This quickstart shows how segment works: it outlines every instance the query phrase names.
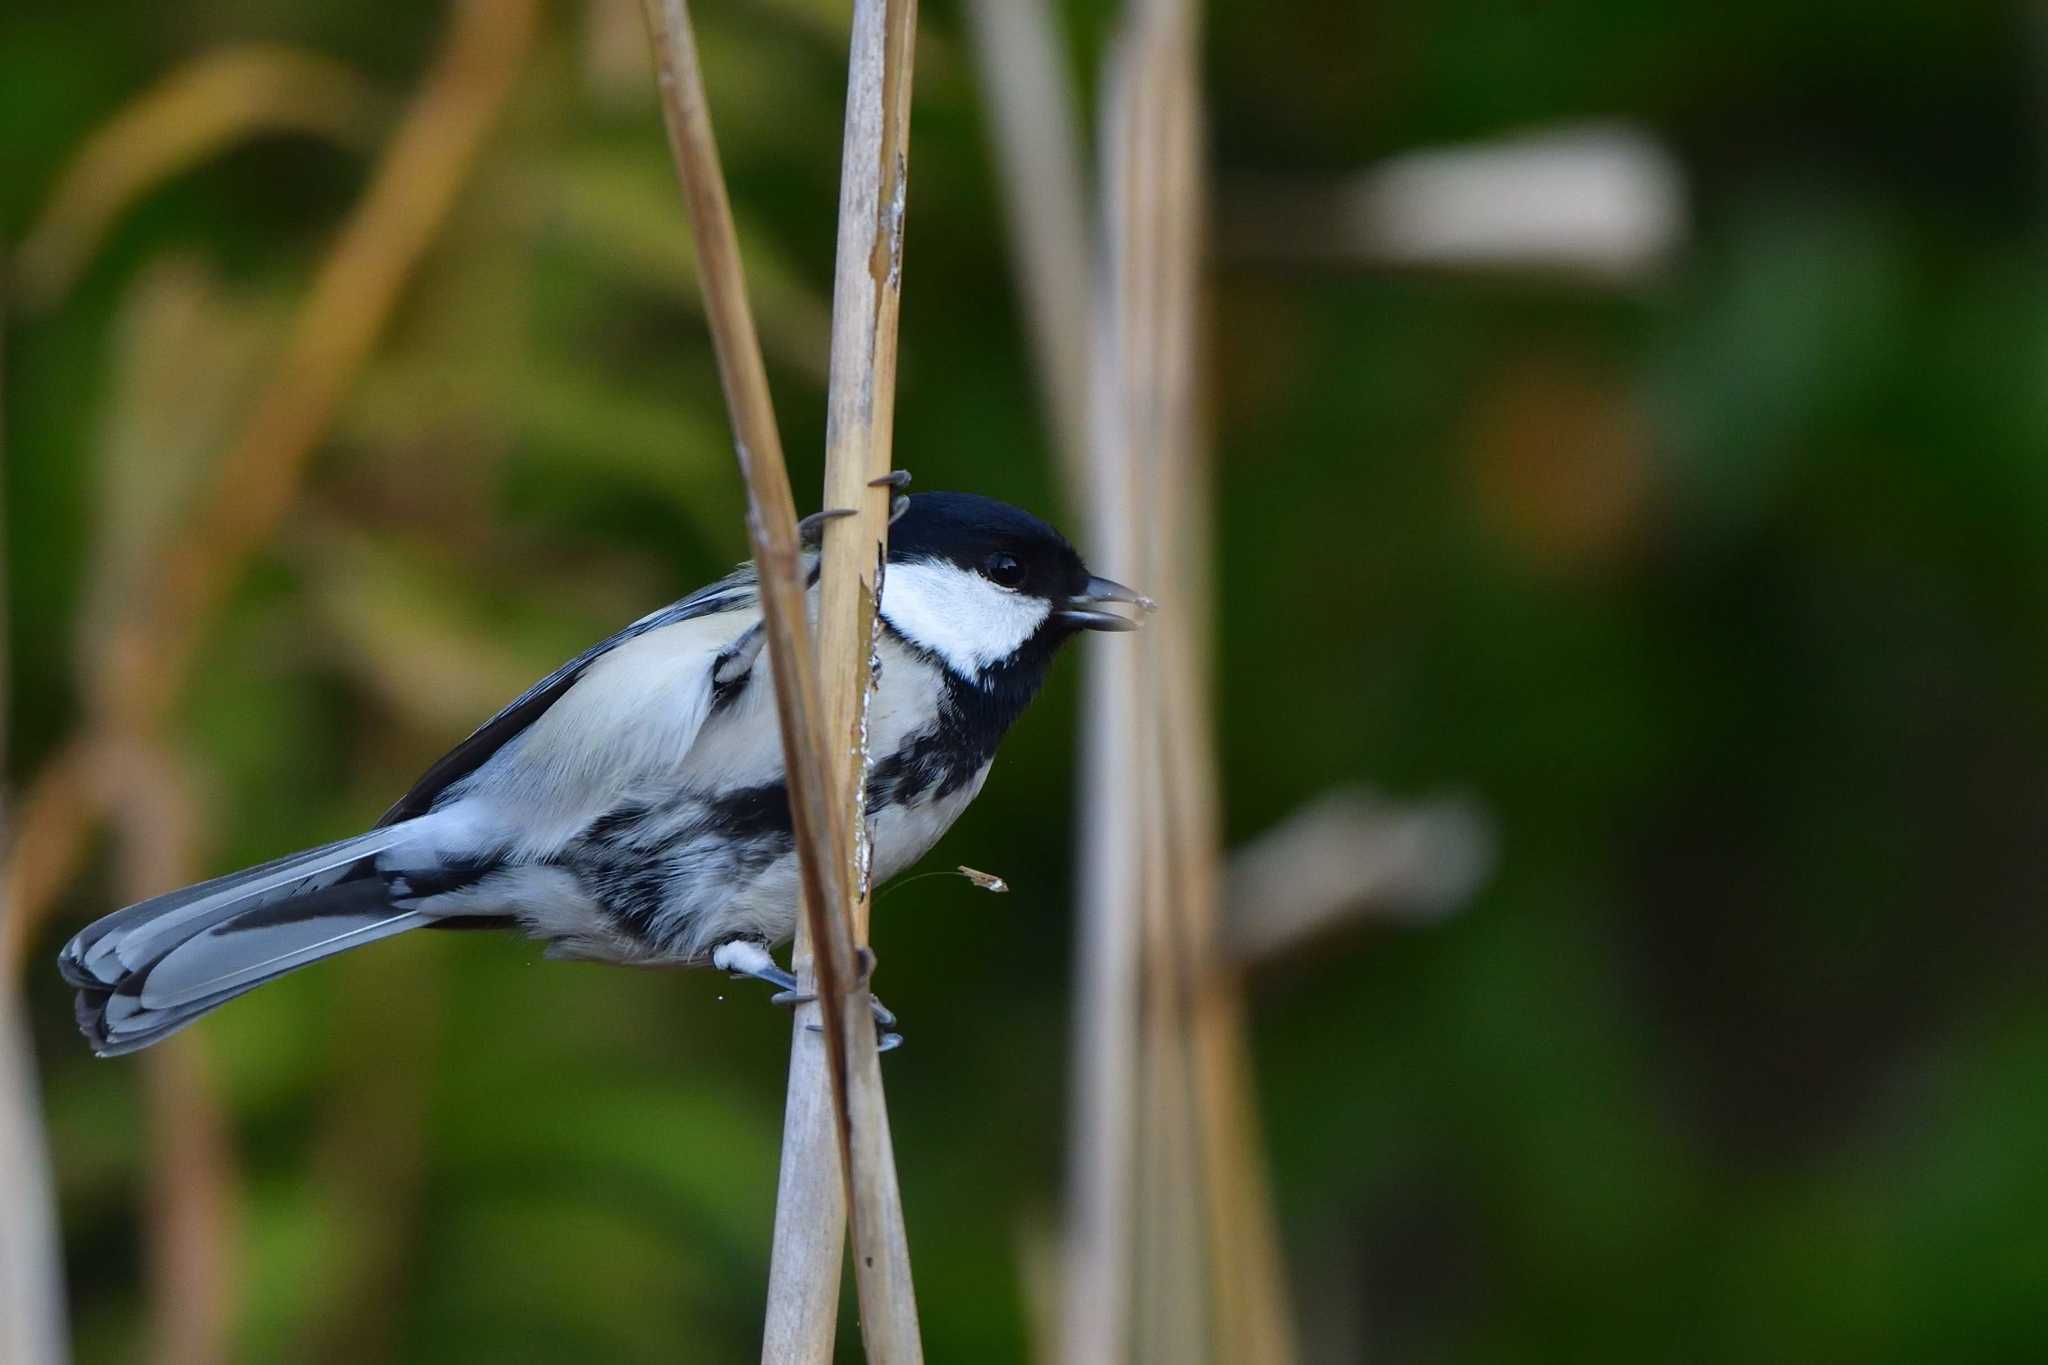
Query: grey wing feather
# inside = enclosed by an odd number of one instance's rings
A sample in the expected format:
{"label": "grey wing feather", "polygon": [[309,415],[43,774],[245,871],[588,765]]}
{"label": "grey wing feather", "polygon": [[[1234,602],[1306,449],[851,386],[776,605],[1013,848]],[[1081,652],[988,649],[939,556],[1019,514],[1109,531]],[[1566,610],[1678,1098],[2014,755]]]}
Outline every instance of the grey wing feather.
{"label": "grey wing feather", "polygon": [[757,582],[752,564],[743,564],[727,577],[642,618],[595,645],[533,685],[436,762],[378,821],[378,828],[427,813],[444,791],[469,776],[555,704],[596,660],[629,641],[656,629],[752,602]]}
{"label": "grey wing feather", "polygon": [[[78,989],[78,1024],[103,1056],[145,1047],[260,983],[344,950],[419,927],[459,922],[420,910],[406,882],[413,867],[439,867],[447,853],[475,852],[478,837],[502,841],[507,831],[545,848],[603,811],[621,788],[685,754],[718,689],[738,684],[760,654],[761,632],[745,613],[757,600],[752,566],[637,621],[538,682],[439,761],[372,831],[130,906],[82,930],[60,954],[60,970]],[[490,778],[495,755],[502,755],[473,815],[488,821],[483,837],[460,811],[465,791]],[[574,686],[595,668],[592,690]],[[476,922],[496,922],[486,906]],[[455,808],[445,820],[436,803]]]}

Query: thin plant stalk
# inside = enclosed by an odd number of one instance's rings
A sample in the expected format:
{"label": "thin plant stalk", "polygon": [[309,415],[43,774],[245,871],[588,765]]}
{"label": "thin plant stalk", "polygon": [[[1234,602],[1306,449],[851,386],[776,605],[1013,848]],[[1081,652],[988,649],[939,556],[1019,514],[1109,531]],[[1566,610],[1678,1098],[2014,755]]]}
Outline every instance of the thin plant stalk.
{"label": "thin plant stalk", "polygon": [[[1081,747],[1080,873],[1075,1036],[1075,1100],[1071,1115],[1061,1359],[1072,1365],[1115,1365],[1129,1358],[1133,1291],[1132,1258],[1138,1065],[1138,1005],[1142,989],[1136,910],[1143,894],[1141,649],[1095,650],[1086,673]],[[1117,109],[1129,102],[1128,81],[1111,72],[1100,142],[1102,256],[1096,266],[1088,456],[1077,500],[1085,509],[1090,552],[1101,564],[1134,565],[1142,562],[1140,495],[1129,451],[1126,404],[1132,251],[1129,198],[1114,191],[1129,176],[1127,151],[1114,133]]]}
{"label": "thin plant stalk", "polygon": [[1077,490],[1086,480],[1090,394],[1090,239],[1086,186],[1076,122],[1077,101],[1048,0],[973,0],[965,7],[994,143],[1019,292],[1025,310],[1047,417],[1070,489]]}
{"label": "thin plant stalk", "polygon": [[[856,0],[852,23],[835,276],[823,505],[856,513],[824,524],[819,613],[819,658],[842,666],[823,695],[831,788],[848,812],[853,838],[840,869],[857,941],[865,942],[870,889],[865,809],[867,710],[891,498],[883,477],[890,470],[911,86],[916,20],[916,0]],[[820,1051],[809,1031],[817,1008],[802,1006],[794,1028],[763,1352],[763,1362],[823,1362],[831,1357],[836,1327],[844,1207],[841,1183],[833,1179]],[[863,1096],[882,1094],[879,1066],[871,1082],[853,1088],[854,1169],[873,1177],[854,1181],[857,1285],[869,1357],[876,1360],[921,1360],[914,1294],[886,1107],[862,1108]],[[801,991],[813,989],[812,937],[800,921],[792,958]],[[877,1244],[881,1255],[869,1255],[861,1241]],[[845,1027],[864,1028],[865,1020],[852,1016]]]}
{"label": "thin plant stalk", "polygon": [[[55,1192],[42,1123],[39,1089],[17,978],[7,969],[4,942],[0,942],[0,1189],[9,1192],[0,1203],[0,1361],[45,1361],[60,1365],[69,1358]],[[0,760],[4,760],[12,689],[11,660],[6,649],[6,543],[0,537]],[[0,887],[0,931],[9,923],[11,900]],[[0,280],[0,343],[4,343],[7,293]],[[5,473],[5,412],[0,408],[0,475]],[[0,839],[12,814],[0,793]],[[0,395],[5,395],[4,365],[0,365]]]}
{"label": "thin plant stalk", "polygon": [[[165,1365],[206,1365],[230,1355],[233,1324],[239,1305],[240,1184],[228,1117],[219,1101],[204,1040],[187,1032],[162,1043],[141,1060],[142,1091],[151,1149],[146,1188],[151,1359]],[[164,743],[139,740],[110,752],[110,815],[119,839],[115,884],[124,899],[134,901],[195,880],[198,874],[199,812],[177,760]]]}
{"label": "thin plant stalk", "polygon": [[[202,624],[231,585],[235,569],[261,545],[287,510],[304,468],[393,311],[404,286],[447,218],[468,169],[506,99],[532,36],[536,7],[532,0],[456,0],[448,43],[383,156],[366,193],[322,267],[280,362],[279,372],[219,472],[220,493],[166,564],[153,611],[162,657],[150,661],[180,677],[203,636]],[[166,689],[141,687],[136,692],[157,706],[168,703]]]}
{"label": "thin plant stalk", "polygon": [[[865,1223],[862,1212],[879,1204],[896,1205],[893,1162],[874,1136],[884,1105],[865,974],[858,969],[849,875],[853,850],[851,815],[831,782],[819,665],[806,618],[802,559],[791,492],[743,277],[686,0],[645,0],[665,123],[691,219],[708,315],[749,502],[749,526],[780,721],[825,1060],[856,1253],[862,1262],[896,1259],[884,1272],[901,1293],[882,1315],[862,1320],[871,1360],[919,1360],[907,1251],[888,1226]],[[828,660],[835,686],[865,687],[866,648]],[[908,1337],[901,1336],[899,1315],[908,1310]],[[841,1243],[835,1227],[830,1242],[836,1258]],[[894,1227],[901,1231],[901,1208],[892,1208]]]}
{"label": "thin plant stalk", "polygon": [[60,1364],[68,1358],[63,1307],[62,1260],[59,1248],[54,1186],[40,1116],[37,1083],[26,1020],[16,984],[11,979],[0,983],[0,1178],[9,1194],[0,1204],[0,1360]]}
{"label": "thin plant stalk", "polygon": [[0,871],[0,975],[17,982],[41,921],[85,859],[88,840],[101,809],[93,778],[100,765],[96,740],[75,735],[45,762],[18,797],[9,802],[6,864]]}
{"label": "thin plant stalk", "polygon": [[[155,578],[124,595],[138,606],[93,645],[86,730],[66,744],[31,789],[29,835],[18,835],[9,851],[0,964],[12,977],[96,821],[113,814],[122,826],[127,888],[139,898],[189,879],[193,837],[178,817],[190,804],[172,790],[152,795],[133,778],[172,766],[160,735],[226,595],[291,507],[307,464],[439,227],[521,67],[535,25],[533,0],[457,0],[447,42],[315,279],[275,373],[216,476],[213,494],[163,556]],[[234,1183],[222,1121],[192,1040],[185,1037],[142,1060],[157,1168],[167,1174],[151,1192],[152,1312],[156,1355],[168,1361],[220,1359],[233,1321],[235,1276],[228,1270]]]}
{"label": "thin plant stalk", "polygon": [[[212,495],[163,559],[153,583],[137,585],[138,606],[104,644],[91,703],[95,727],[150,730],[179,698],[193,661],[227,594],[294,504],[308,462],[441,226],[524,61],[534,26],[534,0],[458,0],[443,51],[411,104],[313,282],[270,383],[218,470]],[[0,935],[0,966],[18,969],[39,924],[83,848],[89,827],[106,813],[91,778],[107,747],[91,732],[74,738],[33,782],[26,803],[41,839],[15,838],[4,877],[12,897]]]}
{"label": "thin plant stalk", "polygon": [[709,324],[748,503],[747,525],[777,702],[806,917],[814,940],[814,969],[843,1150],[846,1142],[847,1033],[839,1004],[849,989],[854,955],[849,926],[834,913],[839,821],[824,780],[824,745],[816,663],[804,598],[804,568],[794,503],[758,340],[746,294],[733,220],[712,130],[687,0],[645,0],[665,125],[692,227]]}
{"label": "thin plant stalk", "polygon": [[1173,591],[1135,649],[1094,660],[1084,755],[1082,947],[1063,1359],[1073,1365],[1161,1359],[1278,1365],[1294,1356],[1255,1120],[1250,1107],[1241,982],[1224,946],[1206,614],[1210,607],[1209,478],[1199,421],[1199,313],[1204,195],[1194,6],[1187,0],[1134,0],[1106,67],[1101,149],[1102,191],[1089,460],[1084,489],[1093,552]]}
{"label": "thin plant stalk", "polygon": [[353,149],[367,142],[382,110],[371,85],[345,63],[279,44],[253,43],[220,48],[196,56],[138,95],[93,133],[69,160],[38,219],[23,239],[13,265],[25,310],[44,311],[58,304],[96,255],[121,215],[162,183],[243,140],[287,131],[323,138]]}

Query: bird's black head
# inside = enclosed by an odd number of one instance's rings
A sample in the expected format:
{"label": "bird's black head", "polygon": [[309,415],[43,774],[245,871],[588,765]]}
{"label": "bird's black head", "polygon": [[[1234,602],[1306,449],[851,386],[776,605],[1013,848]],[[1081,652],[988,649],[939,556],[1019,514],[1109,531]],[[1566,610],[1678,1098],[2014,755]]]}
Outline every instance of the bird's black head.
{"label": "bird's black head", "polygon": [[1109,580],[1093,577],[1070,543],[1052,526],[1008,504],[971,494],[934,492],[910,495],[906,511],[892,524],[880,614],[897,633],[939,658],[958,678],[990,687],[1006,676],[1034,687],[1058,645],[1082,629],[1130,630],[1136,622],[1104,609],[1109,603],[1151,604],[1136,593]]}

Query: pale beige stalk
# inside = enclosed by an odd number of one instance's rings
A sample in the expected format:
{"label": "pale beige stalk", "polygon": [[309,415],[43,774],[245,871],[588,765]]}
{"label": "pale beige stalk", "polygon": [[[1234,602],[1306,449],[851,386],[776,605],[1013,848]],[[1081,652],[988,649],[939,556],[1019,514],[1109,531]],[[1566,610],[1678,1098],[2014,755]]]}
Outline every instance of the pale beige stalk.
{"label": "pale beige stalk", "polygon": [[[31,788],[24,829],[9,851],[5,932],[0,934],[0,969],[18,970],[39,920],[63,884],[95,821],[112,814],[122,829],[127,889],[140,898],[189,879],[194,859],[190,806],[175,786],[130,779],[178,767],[161,736],[163,726],[227,593],[293,504],[306,466],[448,211],[524,62],[536,14],[532,0],[460,0],[453,8],[448,39],[315,279],[270,382],[215,474],[213,490],[183,534],[165,547],[152,579],[132,586],[132,610],[94,645],[85,732],[69,741]],[[221,1118],[193,1040],[186,1036],[142,1059],[157,1180],[151,1198],[151,1311],[154,1358],[174,1362],[224,1359],[235,1313],[234,1176]]]}
{"label": "pale beige stalk", "polygon": [[[807,625],[794,505],[742,275],[729,204],[712,131],[686,0],[644,0],[669,138],[690,213],[708,314],[749,501],[749,526],[781,724],[791,809],[801,869],[818,1019],[823,1024],[823,1068],[830,1083],[844,1188],[854,1213],[853,1235],[863,1263],[897,1254],[901,1263],[885,1268],[896,1293],[863,1323],[871,1360],[919,1360],[892,1161],[885,1172],[875,1163],[889,1159],[878,1065],[865,979],[854,969],[856,945],[851,889],[852,815],[830,778],[830,752],[844,737],[827,730],[819,663]],[[864,633],[855,649],[827,659],[833,686],[852,693],[866,686],[868,650]],[[816,1276],[799,1281],[791,1293],[808,1316],[829,1297]],[[838,554],[858,564],[872,552],[841,540]],[[819,1359],[816,1340],[806,1340],[787,1359]],[[828,1238],[835,1261],[842,1241],[835,1225]],[[813,1084],[798,1105],[817,1104],[819,1087]],[[871,1227],[865,1213],[879,1205],[885,1209]],[[817,1048],[799,1032],[798,1051]],[[813,1125],[826,1115],[812,1111],[806,1116]]]}
{"label": "pale beige stalk", "polygon": [[[916,0],[857,0],[853,13],[836,259],[823,506],[856,511],[823,527],[819,636],[831,789],[848,812],[853,836],[840,865],[857,941],[865,941],[870,900],[864,811],[870,669],[892,490],[875,482],[890,471],[912,72],[916,21]],[[763,1360],[824,1362],[833,1353],[845,1212],[842,1183],[833,1176],[821,1048],[809,1029],[819,1007],[800,1008],[793,1036]],[[854,1058],[855,1069],[875,1068],[851,1088],[855,1262],[863,1331],[871,1361],[921,1360],[914,1291],[878,1058],[871,1050]],[[801,989],[812,989],[811,937],[801,922],[792,956]],[[868,1028],[866,1017],[848,1016],[848,1030]]]}
{"label": "pale beige stalk", "polygon": [[241,141],[282,132],[302,133],[356,146],[367,142],[380,105],[370,85],[350,68],[329,58],[282,45],[257,43],[218,48],[196,56],[138,95],[92,134],[68,161],[40,214],[22,242],[13,265],[24,310],[43,310],[58,303],[96,254],[119,216],[160,184]]}
{"label": "pale beige stalk", "polygon": [[1061,1357],[1071,1365],[1163,1360],[1278,1365],[1295,1354],[1249,1087],[1241,986],[1220,934],[1220,864],[1206,619],[1211,606],[1208,472],[1198,410],[1203,188],[1195,13],[1188,0],[1136,0],[1108,61],[1101,146],[1102,224],[1093,356],[1096,377],[1086,486],[1091,556],[1147,586],[1164,604],[1132,651],[1098,651],[1090,681],[1083,812],[1082,979],[1076,1041],[1079,1076],[1070,1178],[1067,1300]]}
{"label": "pale beige stalk", "polygon": [[[54,1187],[42,1125],[39,1087],[16,978],[7,968],[4,937],[0,935],[0,1189],[9,1193],[0,1203],[0,1362],[45,1361],[60,1365],[68,1358],[63,1279]],[[0,537],[0,768],[4,768],[11,683],[6,641],[5,541]],[[0,281],[0,340],[4,340],[8,297],[4,279]],[[0,888],[0,931],[8,927],[11,901]],[[5,474],[5,421],[0,411],[0,476]],[[12,813],[0,797],[0,839]],[[5,393],[4,365],[0,365],[0,395]]]}
{"label": "pale beige stalk", "polygon": [[1000,177],[1019,292],[1025,310],[1048,421],[1071,490],[1077,491],[1086,479],[1090,394],[1090,244],[1086,188],[1076,125],[1077,101],[1048,0],[971,0],[966,9]]}

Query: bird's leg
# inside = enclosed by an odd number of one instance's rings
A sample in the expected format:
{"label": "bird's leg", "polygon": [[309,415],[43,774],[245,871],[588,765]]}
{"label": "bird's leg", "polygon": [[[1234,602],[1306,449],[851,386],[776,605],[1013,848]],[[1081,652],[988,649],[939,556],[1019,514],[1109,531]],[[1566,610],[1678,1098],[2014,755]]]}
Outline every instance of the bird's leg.
{"label": "bird's leg", "polygon": [[[754,978],[778,988],[770,1003],[790,1007],[815,1002],[815,993],[800,992],[794,975],[779,966],[763,942],[753,938],[734,938],[715,945],[710,954],[710,965],[737,978]],[[879,1033],[878,1050],[887,1051],[902,1044],[902,1035],[891,1031],[898,1020],[879,1000],[870,996],[869,1005]],[[864,982],[873,967],[872,951],[862,949],[860,980]]]}

